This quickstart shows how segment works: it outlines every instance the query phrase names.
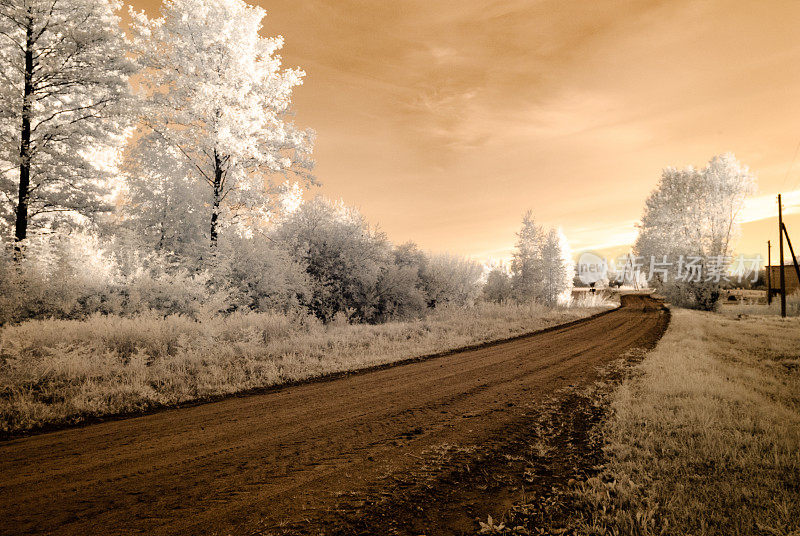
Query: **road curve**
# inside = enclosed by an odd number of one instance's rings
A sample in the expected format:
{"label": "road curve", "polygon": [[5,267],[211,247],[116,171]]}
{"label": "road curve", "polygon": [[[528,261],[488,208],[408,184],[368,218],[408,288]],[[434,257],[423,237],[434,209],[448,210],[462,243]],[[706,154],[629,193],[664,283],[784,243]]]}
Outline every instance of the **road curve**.
{"label": "road curve", "polygon": [[130,535],[244,534],[308,518],[325,509],[337,495],[375,489],[388,476],[414,470],[436,445],[483,445],[501,433],[531,405],[563,387],[593,381],[597,367],[615,359],[632,348],[653,346],[665,329],[669,317],[658,302],[646,296],[623,296],[623,308],[560,328],[495,345],[324,382],[309,383],[262,394],[19,439],[0,444],[0,534]]}

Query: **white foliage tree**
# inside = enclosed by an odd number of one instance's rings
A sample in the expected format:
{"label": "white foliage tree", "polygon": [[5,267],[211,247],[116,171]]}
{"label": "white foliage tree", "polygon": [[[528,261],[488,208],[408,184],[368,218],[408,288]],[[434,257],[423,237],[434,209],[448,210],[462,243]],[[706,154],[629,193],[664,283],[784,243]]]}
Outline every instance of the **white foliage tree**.
{"label": "white foliage tree", "polygon": [[295,261],[303,266],[311,281],[312,294],[307,305],[314,314],[326,322],[343,315],[348,321],[379,322],[395,318],[420,316],[427,308],[450,304],[460,306],[472,304],[480,291],[481,266],[471,260],[446,254],[425,255],[412,242],[393,248],[384,234],[371,226],[358,211],[341,203],[318,197],[302,204],[286,217],[271,236],[276,245],[289,251]]}
{"label": "white foliage tree", "polygon": [[224,289],[229,297],[229,309],[261,311],[274,310],[285,312],[296,310],[303,304],[308,302],[311,296],[311,283],[303,265],[295,261],[288,252],[273,245],[266,237],[259,233],[250,238],[246,238],[234,233],[226,233],[219,239],[220,258],[215,267],[217,281],[224,281],[227,285]]}
{"label": "white foliage tree", "polygon": [[30,223],[44,225],[53,221],[58,214],[78,212],[87,215],[104,208],[103,171],[91,163],[91,153],[121,139],[129,89],[127,79],[134,71],[133,65],[126,57],[127,47],[119,27],[117,12],[122,3],[116,0],[0,0],[0,167],[0,214],[7,230],[13,227],[16,242],[26,240]]}
{"label": "white foliage tree", "polygon": [[314,314],[325,321],[332,320],[337,313],[344,313],[351,321],[375,321],[380,315],[378,304],[380,300],[379,285],[383,274],[390,261],[391,247],[384,234],[369,226],[364,217],[356,210],[341,203],[318,197],[303,204],[283,221],[273,235],[273,241],[291,253],[293,259],[304,267],[311,280],[313,290],[311,298],[307,305]]}
{"label": "white foliage tree", "polygon": [[[408,242],[394,248],[393,254],[395,265],[401,268],[409,268],[416,278],[416,287],[420,292],[425,306],[432,308],[441,305],[472,305],[481,292],[480,281],[483,269],[480,265],[470,259],[448,254],[427,254],[419,249],[415,243]],[[409,301],[416,303],[415,299]]]}
{"label": "white foliage tree", "polygon": [[541,252],[543,231],[541,227],[535,223],[530,209],[524,214],[521,228],[517,235],[517,241],[511,265],[513,290],[516,298],[521,301],[526,301],[542,294],[543,268],[541,261]]}
{"label": "white foliage tree", "polygon": [[205,207],[210,199],[207,189],[193,179],[191,169],[176,149],[157,136],[146,143],[137,143],[127,151],[123,164],[125,183],[124,200],[121,206],[124,227],[130,230],[138,240],[138,247],[146,250],[159,252],[165,255],[175,255],[184,261],[201,257],[202,245],[205,241]]}
{"label": "white foliage tree", "polygon": [[432,255],[428,258],[424,269],[421,274],[423,287],[429,306],[438,306],[448,304],[461,306],[473,304],[480,293],[480,281],[483,271],[482,265],[470,259],[444,253]]}
{"label": "white foliage tree", "polygon": [[543,281],[540,299],[547,304],[565,304],[570,302],[575,273],[569,245],[565,235],[560,229],[552,228],[545,234],[541,250],[542,272]]}
{"label": "white foliage tree", "polygon": [[[715,307],[720,294],[720,281],[715,275],[709,279],[709,260],[723,260],[732,254],[732,246],[738,232],[737,217],[744,205],[746,198],[755,191],[756,183],[755,176],[729,153],[714,157],[703,169],[688,167],[683,169],[669,168],[664,170],[658,186],[647,199],[638,237],[634,247],[634,253],[644,259],[644,274],[655,273],[649,283],[666,294],[669,300],[678,305],[710,310]],[[680,274],[681,260],[694,257],[702,261],[699,278],[687,278]]]}
{"label": "white foliage tree", "polygon": [[266,218],[269,208],[269,176],[278,173],[295,173],[303,181],[310,182],[312,132],[297,129],[288,118],[293,88],[301,84],[304,73],[298,69],[281,69],[281,57],[276,54],[283,42],[282,37],[266,38],[259,36],[265,11],[239,0],[166,0],[162,5],[160,18],[150,19],[143,13],[132,13],[136,56],[143,70],[141,85],[146,101],[141,119],[145,127],[143,140],[159,137],[178,150],[191,169],[194,178],[207,186],[209,192],[208,223],[210,244],[216,246],[220,225],[237,220]]}
{"label": "white foliage tree", "polygon": [[569,246],[566,238],[560,230],[554,229],[545,230],[534,222],[531,211],[527,211],[524,216],[512,262],[512,285],[515,297],[521,301],[535,300],[550,305],[568,303],[571,297],[574,275],[574,267]]}
{"label": "white foliage tree", "polygon": [[510,301],[513,296],[513,290],[511,276],[505,268],[501,267],[496,267],[490,270],[483,288],[483,296],[486,301],[498,303],[502,303]]}
{"label": "white foliage tree", "polygon": [[420,316],[426,308],[425,294],[420,286],[419,273],[415,267],[392,264],[386,264],[382,269],[377,285],[377,301],[375,305],[375,321],[382,321]]}

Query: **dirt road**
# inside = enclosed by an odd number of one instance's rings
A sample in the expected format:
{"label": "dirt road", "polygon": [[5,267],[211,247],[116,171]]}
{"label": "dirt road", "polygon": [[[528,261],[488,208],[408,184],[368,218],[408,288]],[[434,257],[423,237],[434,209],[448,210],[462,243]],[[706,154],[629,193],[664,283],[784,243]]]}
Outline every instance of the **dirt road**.
{"label": "dirt road", "polygon": [[[668,316],[658,303],[645,296],[624,296],[623,308],[558,329],[483,348],[323,382],[295,386],[268,393],[19,439],[0,444],[0,534],[135,534],[162,535],[278,533],[286,527],[318,527],[315,521],[330,518],[343,502],[357,506],[373,500],[387,484],[424,470],[435,473],[450,452],[469,457],[499,447],[504,437],[519,431],[518,423],[540,401],[563,387],[591,382],[596,376],[596,367],[612,361],[632,348],[652,346],[666,327]],[[445,525],[429,533],[449,532]]]}

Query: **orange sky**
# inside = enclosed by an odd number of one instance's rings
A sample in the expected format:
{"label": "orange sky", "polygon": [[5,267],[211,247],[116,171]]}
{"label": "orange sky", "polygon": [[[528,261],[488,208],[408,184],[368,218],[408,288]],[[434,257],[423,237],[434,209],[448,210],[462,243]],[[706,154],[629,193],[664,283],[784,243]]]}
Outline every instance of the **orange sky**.
{"label": "orange sky", "polygon": [[[284,35],[283,63],[307,70],[306,82],[294,95],[298,124],[317,130],[316,173],[323,185],[319,192],[357,206],[396,243],[413,239],[426,249],[448,251],[480,258],[507,256],[524,210],[531,207],[539,223],[561,226],[575,249],[611,247],[631,241],[646,198],[665,166],[703,165],[714,155],[729,150],[758,174],[761,200],[750,212],[753,219],[771,213],[768,195],[800,188],[800,156],[786,177],[800,139],[800,2],[793,0],[648,1],[472,0],[258,0],[267,11],[264,35]],[[772,220],[745,224],[739,251],[767,253],[761,243],[776,234]],[[792,196],[786,223],[800,245],[800,196]],[[135,0],[133,5],[155,15],[158,0]]]}

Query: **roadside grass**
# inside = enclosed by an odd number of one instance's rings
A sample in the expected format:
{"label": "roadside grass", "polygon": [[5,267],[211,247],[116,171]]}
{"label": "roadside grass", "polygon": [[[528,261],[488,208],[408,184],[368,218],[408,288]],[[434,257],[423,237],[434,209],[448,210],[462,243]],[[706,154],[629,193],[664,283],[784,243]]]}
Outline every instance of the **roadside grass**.
{"label": "roadside grass", "polygon": [[139,412],[346,371],[350,371],[508,337],[575,320],[604,310],[614,305],[603,298],[581,302],[567,308],[549,308],[536,304],[522,305],[481,303],[472,308],[440,308],[423,319],[374,325],[352,325],[341,321],[324,325],[312,317],[261,313],[209,317],[195,320],[180,316],[144,315],[132,318],[96,315],[86,320],[37,320],[0,328],[0,437],[43,428],[78,423],[91,418]]}
{"label": "roadside grass", "polygon": [[569,305],[572,307],[584,308],[607,307],[612,307],[618,305],[620,300],[619,293],[614,293],[601,291],[594,293],[586,292],[574,293]]}
{"label": "roadside grass", "polygon": [[[741,294],[737,296],[738,302],[733,302],[723,301],[720,307],[720,312],[729,315],[780,315],[780,297],[776,295],[770,305],[766,304],[765,292],[761,291],[749,291],[749,294]],[[787,316],[794,317],[800,316],[800,291],[787,296]]]}
{"label": "roadside grass", "polygon": [[800,318],[784,319],[768,316],[734,318],[724,315],[674,309],[669,329],[654,351],[633,369],[635,373],[620,386],[611,400],[611,416],[603,426],[607,463],[599,475],[574,486],[571,533],[581,535],[800,535]]}

